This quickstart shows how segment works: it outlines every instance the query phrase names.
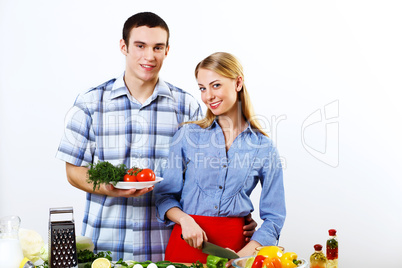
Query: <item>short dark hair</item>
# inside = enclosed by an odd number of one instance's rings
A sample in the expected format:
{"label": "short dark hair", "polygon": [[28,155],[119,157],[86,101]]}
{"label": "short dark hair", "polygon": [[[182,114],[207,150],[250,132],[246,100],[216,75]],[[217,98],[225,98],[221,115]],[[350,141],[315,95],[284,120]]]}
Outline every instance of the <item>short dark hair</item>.
{"label": "short dark hair", "polygon": [[129,43],[130,33],[133,28],[141,27],[142,26],[146,26],[150,28],[159,27],[167,31],[167,41],[166,45],[168,46],[169,41],[169,37],[170,35],[168,26],[164,20],[162,18],[155,14],[151,12],[142,12],[134,15],[127,19],[125,23],[124,24],[122,35],[123,35],[123,39],[128,46]]}

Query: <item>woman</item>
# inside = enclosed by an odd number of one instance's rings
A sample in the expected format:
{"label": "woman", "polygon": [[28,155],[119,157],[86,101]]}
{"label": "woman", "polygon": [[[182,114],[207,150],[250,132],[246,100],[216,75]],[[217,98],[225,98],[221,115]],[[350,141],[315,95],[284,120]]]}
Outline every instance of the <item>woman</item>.
{"label": "woman", "polygon": [[[285,208],[282,169],[278,153],[272,142],[257,122],[244,82],[242,66],[234,56],[228,53],[218,52],[207,57],[196,66],[195,74],[201,93],[202,100],[208,108],[206,117],[202,120],[183,125],[174,136],[169,156],[168,166],[163,174],[164,180],[155,188],[156,204],[159,219],[169,225],[175,223],[166,251],[165,260],[193,263],[199,260],[205,264],[207,255],[201,252],[202,242],[207,241],[235,251],[240,256],[252,255],[256,247],[264,245],[276,245],[285,219]],[[254,210],[249,196],[259,181],[261,183],[260,212],[263,224],[253,235],[250,242],[246,244],[242,232],[244,217]]]}

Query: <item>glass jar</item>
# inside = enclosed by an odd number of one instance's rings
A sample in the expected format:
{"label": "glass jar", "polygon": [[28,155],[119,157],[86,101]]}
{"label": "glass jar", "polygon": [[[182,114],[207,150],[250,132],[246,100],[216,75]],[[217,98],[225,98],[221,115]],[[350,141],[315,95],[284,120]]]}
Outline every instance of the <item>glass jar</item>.
{"label": "glass jar", "polygon": [[21,262],[24,258],[18,234],[21,220],[18,216],[7,216],[0,219],[0,253],[1,267],[4,268],[19,267]]}
{"label": "glass jar", "polygon": [[335,229],[331,229],[327,232],[329,232],[329,236],[330,236],[326,243],[326,256],[328,261],[327,262],[327,268],[338,268],[338,242]]}
{"label": "glass jar", "polygon": [[315,252],[310,256],[310,268],[326,268],[327,259],[322,251],[322,246],[323,245],[318,244],[314,245]]}

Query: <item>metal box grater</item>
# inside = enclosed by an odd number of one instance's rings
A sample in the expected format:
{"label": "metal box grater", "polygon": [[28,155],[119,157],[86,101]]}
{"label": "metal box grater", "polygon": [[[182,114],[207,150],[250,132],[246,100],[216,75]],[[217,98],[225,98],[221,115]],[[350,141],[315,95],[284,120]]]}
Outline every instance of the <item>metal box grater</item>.
{"label": "metal box grater", "polygon": [[[78,267],[77,255],[76,248],[76,241],[74,221],[73,214],[73,207],[65,207],[63,208],[50,208],[49,213],[49,227],[48,242],[49,248],[48,252],[49,256],[49,268],[74,268]],[[65,216],[70,214],[70,218]]]}

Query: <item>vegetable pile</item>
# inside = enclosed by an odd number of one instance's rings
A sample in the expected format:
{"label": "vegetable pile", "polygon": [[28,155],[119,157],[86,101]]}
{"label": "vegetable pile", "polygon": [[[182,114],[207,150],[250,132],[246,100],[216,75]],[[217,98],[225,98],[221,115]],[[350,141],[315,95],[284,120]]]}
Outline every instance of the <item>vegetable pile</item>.
{"label": "vegetable pile", "polygon": [[[131,261],[124,261],[121,259],[116,262],[112,262],[111,252],[110,251],[106,251],[95,253],[93,251],[94,245],[91,239],[87,237],[81,236],[76,236],[76,243],[78,263],[80,268],[90,268],[95,260],[99,259],[104,258],[108,260],[112,263],[112,267],[133,268],[133,267],[138,268],[190,268],[184,264],[178,263],[173,263],[169,261],[160,261],[154,263],[150,261],[141,262]],[[47,245],[42,245],[42,252],[41,256],[43,263],[35,267],[39,268],[49,268],[47,250],[46,251]],[[199,262],[193,264],[189,267],[197,268],[201,268],[204,266]]]}
{"label": "vegetable pile", "polygon": [[268,246],[261,248],[254,260],[253,259],[251,264],[249,261],[245,268],[250,268],[250,267],[246,267],[252,265],[251,268],[295,268],[302,262],[297,259],[297,254],[293,252],[288,252],[284,253],[279,247],[275,246]]}
{"label": "vegetable pile", "polygon": [[88,175],[87,183],[93,183],[93,190],[99,189],[101,184],[107,184],[111,183],[115,184],[122,181],[129,182],[154,181],[156,177],[154,172],[150,169],[142,169],[135,167],[128,169],[126,165],[122,164],[115,166],[109,162],[105,161],[103,162],[99,162],[96,164],[89,164]]}

